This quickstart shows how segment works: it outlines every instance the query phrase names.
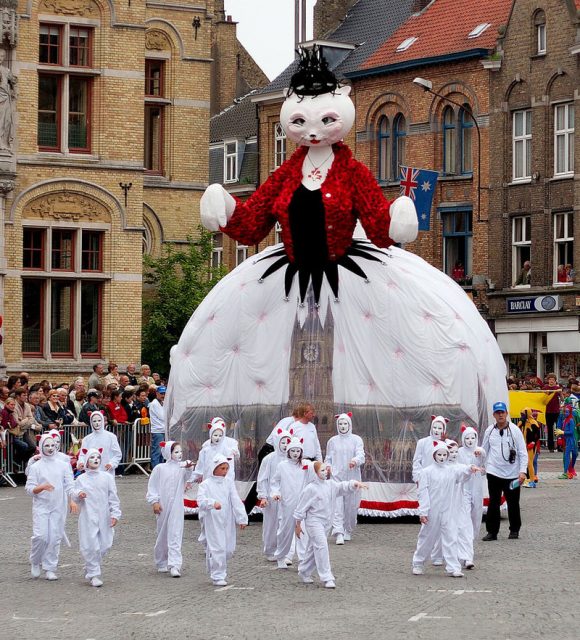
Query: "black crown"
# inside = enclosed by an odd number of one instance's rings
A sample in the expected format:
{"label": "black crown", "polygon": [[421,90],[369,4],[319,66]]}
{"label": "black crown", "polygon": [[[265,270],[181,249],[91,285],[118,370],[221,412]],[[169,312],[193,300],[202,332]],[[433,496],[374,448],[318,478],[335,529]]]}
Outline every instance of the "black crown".
{"label": "black crown", "polygon": [[294,93],[300,97],[309,96],[315,96],[335,91],[339,85],[336,77],[332,71],[328,68],[328,64],[319,46],[315,45],[310,49],[300,48],[297,52],[299,56],[299,67],[296,73],[291,78],[288,96]]}

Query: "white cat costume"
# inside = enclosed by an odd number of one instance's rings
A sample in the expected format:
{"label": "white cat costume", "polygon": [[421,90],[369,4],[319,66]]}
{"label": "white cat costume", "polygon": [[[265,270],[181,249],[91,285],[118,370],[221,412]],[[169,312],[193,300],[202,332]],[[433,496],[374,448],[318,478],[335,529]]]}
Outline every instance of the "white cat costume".
{"label": "white cat costume", "polygon": [[[352,433],[352,414],[348,412],[335,416],[338,435],[331,437],[327,443],[325,463],[331,467],[332,478],[339,481],[361,480],[361,468],[365,461],[364,444],[361,437]],[[337,544],[346,541],[350,541],[357,522],[358,509],[360,502],[360,491],[354,491],[342,495],[338,495],[334,506],[332,534],[337,536]]]}
{"label": "white cat costume", "polygon": [[326,479],[327,471],[326,465],[322,464],[314,480],[305,487],[294,511],[293,516],[296,523],[302,522],[302,528],[308,535],[308,542],[304,556],[300,561],[298,567],[299,575],[306,584],[312,582],[311,575],[315,568],[320,578],[326,588],[335,588],[334,577],[331,570],[327,538],[332,525],[332,513],[338,497],[355,492],[358,483],[354,479],[341,482]]}
{"label": "white cat costume", "polygon": [[[205,534],[206,564],[210,577],[216,586],[226,586],[227,562],[233,555],[236,547],[236,525],[247,525],[248,520],[243,503],[237,492],[234,481],[228,477],[220,477],[213,475],[213,471],[221,464],[229,462],[225,456],[217,454],[212,461],[212,474],[205,478],[199,487],[197,498],[199,509],[199,517],[203,522]],[[216,502],[222,506],[218,511],[215,507]]]}
{"label": "white cat costume", "polygon": [[456,526],[454,522],[453,501],[455,486],[458,482],[465,482],[472,473],[472,468],[461,464],[448,464],[448,448],[445,442],[440,441],[432,443],[434,464],[423,468],[420,475],[418,491],[420,516],[427,516],[428,520],[426,524],[422,524],[418,538],[416,551],[413,556],[413,574],[423,574],[423,566],[440,537],[441,545],[447,573],[454,577],[463,577],[457,553],[457,539]]}
{"label": "white cat costume", "polygon": [[[111,518],[120,519],[121,515],[120,503],[117,493],[114,476],[102,470],[102,453],[99,449],[82,450],[86,463],[86,472],[77,477],[74,484],[73,496],[79,507],[79,514],[78,527],[80,552],[85,562],[85,578],[90,581],[92,586],[98,587],[102,586],[101,573],[101,561],[113,545],[114,529],[111,525]],[[81,494],[87,496],[82,499]]]}
{"label": "white cat costume", "polygon": [[154,561],[158,571],[163,572],[172,571],[173,577],[179,577],[182,565],[182,543],[184,524],[184,495],[187,483],[192,481],[192,470],[186,467],[182,460],[182,452],[181,445],[173,441],[159,443],[165,463],[156,465],[149,478],[146,499],[149,504],[159,503],[162,509],[160,514],[156,516],[157,537],[154,549]]}
{"label": "white cat costume", "polygon": [[[68,505],[73,489],[73,475],[70,463],[66,463],[56,456],[56,444],[53,438],[46,434],[41,437],[39,442],[40,460],[31,467],[25,486],[26,492],[32,496],[32,529],[30,561],[32,577],[39,577],[41,568],[45,570],[47,579],[55,581],[61,541],[66,538],[65,525]],[[44,490],[36,495],[33,489],[48,482],[53,487],[52,491]]]}
{"label": "white cat costume", "polygon": [[226,426],[225,422],[222,418],[216,417],[208,424],[209,432],[209,438],[204,442],[200,451],[193,475],[194,480],[198,482],[213,474],[213,460],[216,455],[224,455],[229,463],[228,477],[235,481],[235,462],[240,456],[238,444],[237,440],[226,436]]}
{"label": "white cat costume", "polygon": [[[287,458],[278,464],[270,484],[270,499],[279,501],[278,512],[278,519],[276,535],[277,542],[274,556],[278,564],[278,568],[283,569],[287,568],[287,561],[290,557],[292,545],[294,540],[294,512],[306,481],[306,475],[302,460],[302,442],[294,436],[287,445]],[[304,545],[296,540],[297,551],[300,559]],[[299,450],[299,455],[294,454]]]}
{"label": "white cat costume", "polygon": [[262,507],[263,521],[262,530],[263,552],[268,560],[274,561],[277,545],[278,514],[280,503],[271,499],[271,486],[274,475],[279,464],[287,459],[287,447],[292,437],[292,432],[279,428],[276,433],[274,444],[274,450],[262,459],[257,480],[257,496],[259,500],[266,500],[267,504]]}
{"label": "white cat costume", "polygon": [[[61,452],[61,443],[65,432],[62,430],[52,429],[47,432],[47,434],[54,439],[56,447],[56,458],[66,463],[70,464],[70,460],[69,456],[65,453]],[[37,462],[41,459],[41,454],[39,453],[33,456],[28,460],[27,465],[25,469],[25,475],[28,476],[31,466]]]}
{"label": "white cat costume", "polygon": [[[116,435],[111,432],[106,430],[106,422],[104,414],[100,411],[95,411],[90,414],[89,422],[93,432],[83,438],[78,458],[77,467],[80,465],[85,466],[85,456],[81,451],[92,449],[102,449],[102,469],[113,476],[115,475],[115,470],[121,462],[122,458],[122,452]],[[111,465],[109,469],[105,469],[107,465]]]}
{"label": "white cat costume", "polygon": [[430,435],[420,439],[417,442],[412,465],[412,478],[414,482],[418,482],[421,471],[434,463],[433,452],[433,443],[443,439],[446,427],[450,420],[442,416],[431,416]]}

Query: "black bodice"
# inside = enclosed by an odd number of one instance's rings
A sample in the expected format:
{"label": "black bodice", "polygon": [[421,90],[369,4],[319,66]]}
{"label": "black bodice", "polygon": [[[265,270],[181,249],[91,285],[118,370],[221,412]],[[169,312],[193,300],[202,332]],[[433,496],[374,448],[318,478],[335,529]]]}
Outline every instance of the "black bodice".
{"label": "black bodice", "polygon": [[310,191],[302,183],[294,193],[289,206],[289,219],[293,248],[294,260],[298,268],[305,267],[318,270],[323,268],[328,260],[328,248],[325,224],[325,214],[322,199],[322,193],[320,189]]}

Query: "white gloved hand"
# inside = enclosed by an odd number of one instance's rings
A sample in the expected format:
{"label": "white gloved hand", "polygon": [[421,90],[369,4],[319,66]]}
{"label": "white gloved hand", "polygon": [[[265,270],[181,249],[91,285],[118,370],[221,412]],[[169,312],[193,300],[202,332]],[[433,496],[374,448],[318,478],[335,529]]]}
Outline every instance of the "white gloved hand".
{"label": "white gloved hand", "polygon": [[205,191],[200,201],[200,215],[203,226],[210,231],[214,232],[219,230],[220,227],[226,226],[234,211],[236,206],[236,200],[219,184],[211,184]]}
{"label": "white gloved hand", "polygon": [[418,234],[418,219],[416,209],[412,199],[407,196],[400,196],[391,203],[390,212],[391,220],[389,230],[389,235],[394,242],[401,243],[406,243],[415,240]]}

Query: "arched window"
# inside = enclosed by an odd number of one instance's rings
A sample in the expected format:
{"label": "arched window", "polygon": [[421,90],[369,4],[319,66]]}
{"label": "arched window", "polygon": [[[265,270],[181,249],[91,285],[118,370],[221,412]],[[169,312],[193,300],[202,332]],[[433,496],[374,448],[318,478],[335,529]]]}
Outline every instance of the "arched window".
{"label": "arched window", "polygon": [[473,155],[472,138],[474,122],[471,116],[471,109],[469,105],[465,104],[459,113],[459,125],[461,133],[461,156],[460,154],[461,165],[460,169],[462,174],[473,173]]}
{"label": "arched window", "polygon": [[378,155],[378,177],[379,181],[388,181],[392,179],[391,166],[392,168],[392,160],[390,142],[390,130],[389,121],[386,116],[382,116],[378,122],[378,133],[377,137]]}
{"label": "arched window", "polygon": [[400,171],[399,166],[405,164],[405,158],[406,128],[406,120],[403,114],[397,114],[393,124],[393,175],[395,180],[398,180]]}
{"label": "arched window", "polygon": [[444,173],[448,175],[456,173],[456,151],[457,143],[456,136],[455,115],[452,107],[446,107],[443,113],[443,159]]}

